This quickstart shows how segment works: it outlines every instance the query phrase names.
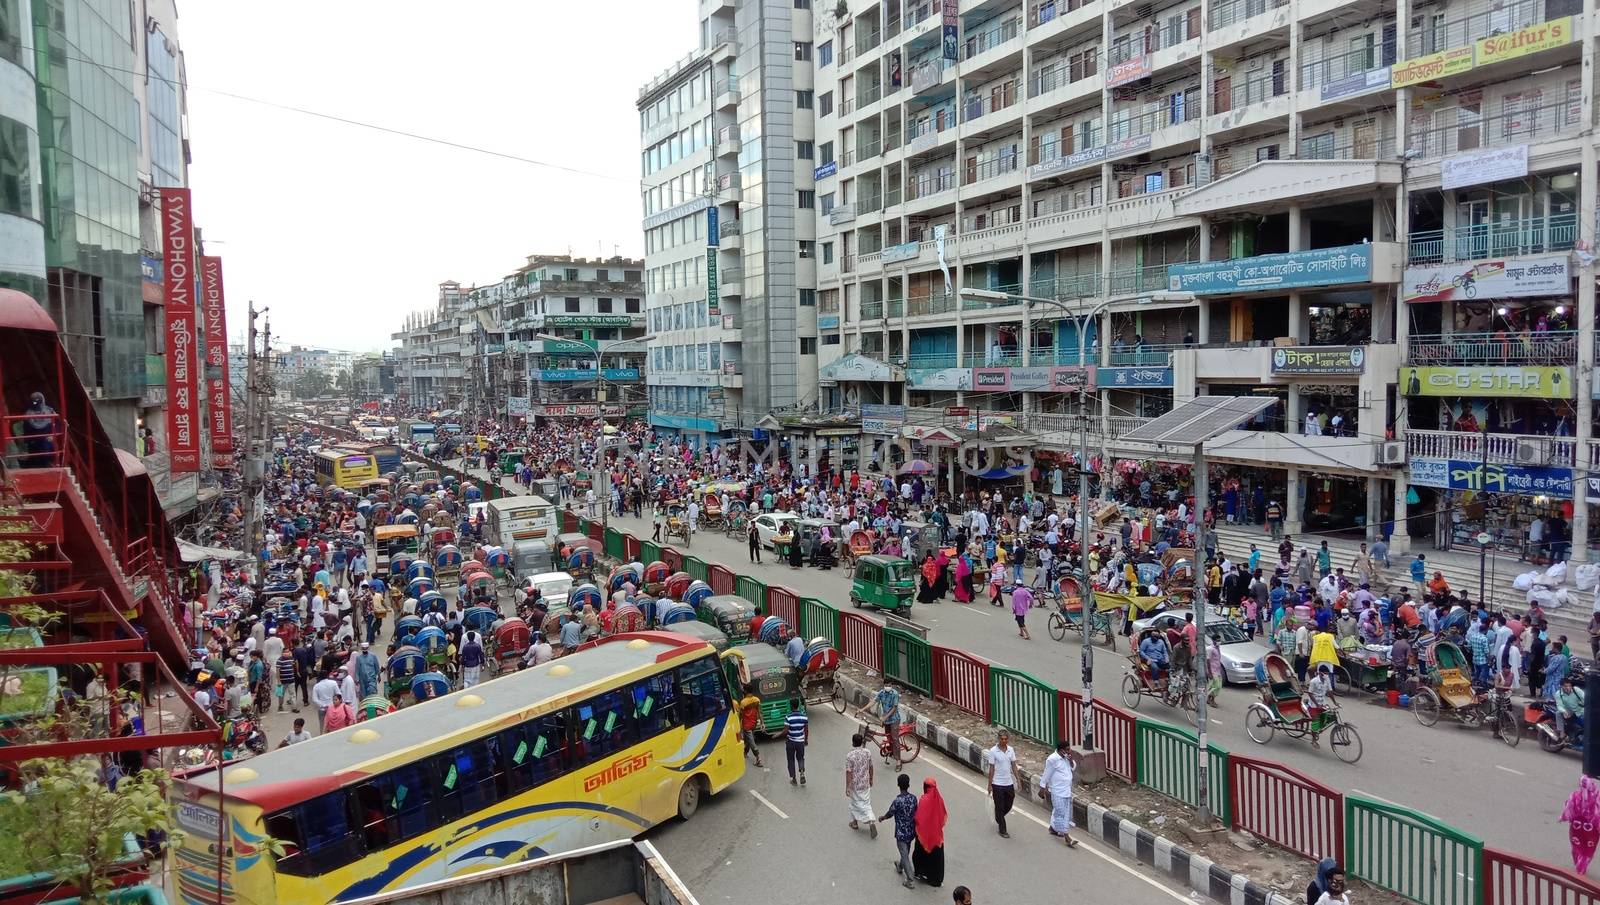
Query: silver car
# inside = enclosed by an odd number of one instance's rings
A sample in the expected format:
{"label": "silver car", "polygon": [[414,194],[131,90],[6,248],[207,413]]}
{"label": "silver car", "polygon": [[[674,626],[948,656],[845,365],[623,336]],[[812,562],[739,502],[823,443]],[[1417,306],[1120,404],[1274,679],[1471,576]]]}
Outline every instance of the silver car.
{"label": "silver car", "polygon": [[[1219,640],[1225,681],[1234,684],[1254,684],[1256,680],[1255,665],[1263,657],[1272,651],[1264,644],[1250,639],[1243,629],[1224,618],[1211,618],[1206,621],[1206,634]],[[1189,610],[1163,612],[1133,621],[1133,636],[1135,640],[1147,627],[1165,632],[1168,628],[1183,629]]]}

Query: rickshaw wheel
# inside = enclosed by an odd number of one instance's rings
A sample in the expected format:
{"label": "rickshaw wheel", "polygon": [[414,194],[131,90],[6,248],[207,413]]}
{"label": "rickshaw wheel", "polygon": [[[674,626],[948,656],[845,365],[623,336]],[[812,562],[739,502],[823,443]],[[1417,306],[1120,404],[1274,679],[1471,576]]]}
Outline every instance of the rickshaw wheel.
{"label": "rickshaw wheel", "polygon": [[1360,759],[1363,749],[1362,743],[1358,734],[1352,726],[1341,722],[1335,725],[1330,732],[1330,745],[1336,757],[1346,763],[1353,764]]}
{"label": "rickshaw wheel", "polygon": [[1191,726],[1198,726],[1198,719],[1196,695],[1192,692],[1185,692],[1180,698],[1178,704]]}
{"label": "rickshaw wheel", "polygon": [[1263,704],[1258,702],[1250,705],[1245,714],[1245,727],[1248,735],[1256,743],[1265,745],[1271,741],[1276,729],[1275,722],[1269,709]]}
{"label": "rickshaw wheel", "polygon": [[688,778],[680,788],[678,796],[678,814],[680,818],[686,821],[692,818],[697,811],[702,798],[704,780],[699,775]]}
{"label": "rickshaw wheel", "polygon": [[1121,687],[1121,691],[1124,702],[1131,709],[1138,710],[1141,696],[1138,679],[1133,674],[1129,674],[1124,677]]}
{"label": "rickshaw wheel", "polygon": [[1354,687],[1352,679],[1347,669],[1342,665],[1336,665],[1332,667],[1333,695],[1342,696],[1351,693]]}
{"label": "rickshaw wheel", "polygon": [[839,714],[843,714],[847,711],[848,704],[838,687],[836,682],[831,695],[830,703],[834,710]]}
{"label": "rickshaw wheel", "polygon": [[1049,617],[1047,623],[1050,636],[1057,641],[1061,641],[1065,638],[1066,630],[1066,621],[1058,612],[1052,612]]}
{"label": "rickshaw wheel", "polygon": [[1418,690],[1411,703],[1414,716],[1421,725],[1431,727],[1437,723],[1440,713],[1440,700],[1432,688],[1423,688]]}
{"label": "rickshaw wheel", "polygon": [[1503,709],[1496,712],[1494,720],[1502,741],[1509,747],[1515,747],[1519,744],[1521,735],[1520,722],[1510,710]]}

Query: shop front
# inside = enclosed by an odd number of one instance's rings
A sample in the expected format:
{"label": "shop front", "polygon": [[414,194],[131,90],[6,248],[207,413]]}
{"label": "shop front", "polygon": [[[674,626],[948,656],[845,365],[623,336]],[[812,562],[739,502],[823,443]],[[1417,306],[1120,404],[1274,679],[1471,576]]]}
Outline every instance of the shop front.
{"label": "shop front", "polygon": [[[1432,512],[1434,548],[1444,550],[1461,547],[1476,551],[1486,533],[1493,548],[1531,562],[1547,562],[1569,550],[1573,509],[1572,470],[1558,467],[1501,465],[1450,459],[1412,458],[1407,476],[1414,495],[1413,511]],[[1544,529],[1541,543],[1533,541],[1529,531],[1535,520],[1542,520]],[[1591,485],[1590,502],[1600,502],[1600,496]]]}

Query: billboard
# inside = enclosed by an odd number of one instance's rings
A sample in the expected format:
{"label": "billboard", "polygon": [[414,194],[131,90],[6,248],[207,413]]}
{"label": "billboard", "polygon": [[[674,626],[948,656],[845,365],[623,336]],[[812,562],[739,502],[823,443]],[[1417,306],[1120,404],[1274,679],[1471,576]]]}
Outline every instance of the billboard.
{"label": "billboard", "polygon": [[1546,495],[1570,500],[1572,492],[1572,471],[1566,468],[1539,466],[1521,466],[1454,460],[1422,458],[1409,462],[1409,482],[1418,486],[1464,491],[1478,491],[1524,495]]}
{"label": "billboard", "polygon": [[1273,290],[1367,282],[1372,277],[1371,245],[1358,244],[1345,246],[1214,261],[1173,264],[1168,267],[1169,290],[1199,294],[1219,294]]}
{"label": "billboard", "polygon": [[1173,386],[1173,368],[1135,367],[1100,367],[1097,371],[1098,386],[1102,388],[1160,388]]}
{"label": "billboard", "polygon": [[220,256],[202,256],[200,260],[203,321],[203,334],[205,338],[205,383],[212,448],[217,453],[232,452],[231,400],[222,266]]}
{"label": "billboard", "polygon": [[1403,275],[1402,297],[1405,302],[1416,303],[1440,301],[1569,295],[1572,291],[1572,276],[1568,254],[1563,253],[1494,260],[1479,260],[1406,268]]}
{"label": "billboard", "polygon": [[861,409],[861,431],[865,433],[898,435],[906,420],[906,407],[901,405],[862,404]]}
{"label": "billboard", "polygon": [[193,360],[197,338],[194,293],[196,283],[193,254],[193,228],[190,189],[178,187],[160,187],[163,264],[165,272],[164,291],[164,325],[168,394],[166,421],[170,469],[173,474],[198,472],[200,468],[199,412],[197,378]]}
{"label": "billboard", "polygon": [[1280,347],[1273,350],[1271,371],[1275,374],[1339,374],[1358,375],[1364,372],[1365,348],[1357,346],[1330,346],[1326,347]]}
{"label": "billboard", "polygon": [[1438,366],[1434,367],[1404,367],[1400,369],[1399,378],[1402,394],[1409,396],[1458,397],[1464,396],[1506,398],[1548,399],[1574,398],[1573,369],[1569,367],[1537,366]]}

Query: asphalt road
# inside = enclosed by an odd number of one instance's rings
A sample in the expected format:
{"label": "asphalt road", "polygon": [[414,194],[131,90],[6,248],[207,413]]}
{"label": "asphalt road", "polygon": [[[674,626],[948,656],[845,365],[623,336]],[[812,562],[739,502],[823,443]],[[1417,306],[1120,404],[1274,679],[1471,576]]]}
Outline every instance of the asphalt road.
{"label": "asphalt road", "polygon": [[[1345,717],[1357,728],[1365,746],[1361,760],[1353,766],[1341,763],[1326,749],[1280,735],[1266,746],[1254,743],[1245,732],[1243,714],[1258,695],[1251,685],[1226,688],[1207,725],[1211,741],[1229,750],[1275,760],[1342,791],[1396,803],[1482,837],[1491,844],[1557,864],[1570,863],[1566,826],[1557,821],[1566,799],[1577,786],[1582,764],[1576,753],[1548,754],[1526,733],[1519,747],[1511,750],[1484,730],[1467,729],[1446,716],[1433,728],[1421,726],[1409,711],[1387,707],[1376,697],[1359,693],[1345,700]],[[964,605],[949,600],[913,607],[911,619],[928,627],[930,642],[966,650],[1004,666],[1023,670],[1059,688],[1081,691],[1081,651],[1078,636],[1070,633],[1062,643],[1049,639],[1043,609],[1030,616],[1031,640],[1021,640],[1009,612],[983,603]],[[696,534],[688,552],[702,559],[847,610],[849,580],[842,569],[790,568],[767,550],[760,565],[749,562],[747,543],[704,530]],[[1119,686],[1127,667],[1125,639],[1118,635],[1116,651],[1095,647],[1095,695],[1123,707]],[[1139,707],[1139,714],[1188,728],[1182,715],[1148,698]],[[651,537],[649,520],[613,515],[610,525],[643,539]]]}
{"label": "asphalt road", "polygon": [[[855,722],[826,708],[812,708],[808,785],[790,786],[781,741],[763,742],[764,771],[749,765],[744,778],[710,801],[688,822],[674,821],[653,831],[649,837],[701,903],[773,900],[868,902],[884,900],[948,903],[955,885],[968,885],[975,903],[1036,902],[1067,900],[1086,904],[1192,902],[1167,879],[1081,833],[1074,834],[1080,845],[1071,850],[1047,833],[1048,812],[1020,800],[1008,820],[1011,839],[998,837],[980,775],[929,747],[906,769],[919,796],[924,778],[935,778],[950,814],[946,832],[946,874],[943,889],[902,890],[890,865],[896,856],[892,821],[880,824],[878,839],[850,828],[843,783],[843,760]],[[896,794],[895,773],[877,761],[872,806],[880,816]]]}

